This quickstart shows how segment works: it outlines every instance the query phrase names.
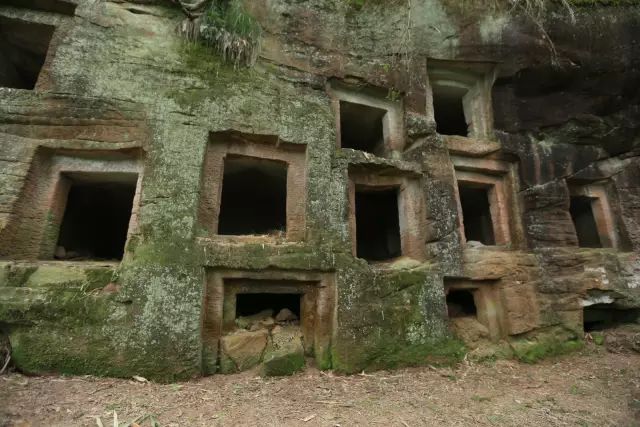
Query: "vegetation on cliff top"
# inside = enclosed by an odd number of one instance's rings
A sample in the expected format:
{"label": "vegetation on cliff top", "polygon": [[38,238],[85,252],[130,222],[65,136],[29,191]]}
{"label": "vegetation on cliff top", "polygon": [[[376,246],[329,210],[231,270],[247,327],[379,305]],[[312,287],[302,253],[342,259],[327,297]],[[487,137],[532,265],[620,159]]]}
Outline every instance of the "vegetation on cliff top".
{"label": "vegetation on cliff top", "polygon": [[254,64],[258,55],[262,30],[256,19],[247,13],[241,0],[211,0],[200,17],[186,21],[182,29],[183,34],[191,41],[198,42],[213,48],[221,55],[224,60],[230,62],[236,67],[241,65],[250,66]]}

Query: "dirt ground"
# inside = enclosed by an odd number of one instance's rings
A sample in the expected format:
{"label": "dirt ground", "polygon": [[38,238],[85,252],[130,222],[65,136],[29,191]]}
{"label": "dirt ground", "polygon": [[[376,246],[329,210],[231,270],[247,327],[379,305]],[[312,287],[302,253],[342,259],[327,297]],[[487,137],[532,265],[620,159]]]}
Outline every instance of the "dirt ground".
{"label": "dirt ground", "polygon": [[591,343],[579,353],[546,360],[532,366],[509,360],[478,364],[464,363],[452,369],[425,367],[347,376],[341,376],[311,369],[291,377],[263,379],[250,372],[236,375],[219,375],[177,384],[158,384],[134,380],[87,377],[29,377],[14,373],[0,377],[0,426],[96,426],[98,416],[104,426],[112,426],[115,412],[122,427],[136,419],[144,426],[205,426],[424,426],[444,425],[453,426],[499,425],[504,426],[640,426],[640,353],[615,354]]}

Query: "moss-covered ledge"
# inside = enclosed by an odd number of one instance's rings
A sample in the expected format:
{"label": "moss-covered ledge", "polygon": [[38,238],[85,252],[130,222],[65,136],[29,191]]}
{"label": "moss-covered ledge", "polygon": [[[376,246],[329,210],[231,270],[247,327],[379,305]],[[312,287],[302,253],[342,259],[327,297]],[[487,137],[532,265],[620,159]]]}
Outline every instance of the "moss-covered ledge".
{"label": "moss-covered ledge", "polygon": [[300,270],[333,271],[340,262],[340,259],[346,258],[353,260],[352,254],[331,250],[335,249],[327,245],[319,245],[302,242],[256,242],[238,244],[211,239],[199,239],[198,244],[205,267],[254,269],[277,268],[287,270]]}
{"label": "moss-covered ledge", "polygon": [[73,374],[90,374],[121,376],[128,374],[120,368],[118,361],[124,354],[118,355],[112,339],[112,328],[124,328],[129,318],[131,308],[127,301],[119,300],[118,285],[113,282],[117,263],[73,262],[0,262],[0,331],[8,336],[12,347],[12,361],[17,368],[28,373],[59,372]]}

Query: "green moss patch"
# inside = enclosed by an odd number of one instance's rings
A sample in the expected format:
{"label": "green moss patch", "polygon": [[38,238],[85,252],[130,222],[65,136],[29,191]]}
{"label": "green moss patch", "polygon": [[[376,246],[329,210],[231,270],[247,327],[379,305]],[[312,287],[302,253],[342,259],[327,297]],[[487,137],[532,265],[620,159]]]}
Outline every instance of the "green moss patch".
{"label": "green moss patch", "polygon": [[22,371],[28,373],[58,372],[68,374],[85,374],[119,376],[128,376],[125,372],[120,369],[118,360],[125,356],[117,354],[110,344],[110,339],[103,334],[99,326],[85,326],[69,329],[55,326],[41,325],[36,327],[26,328],[20,328],[11,332],[9,336],[12,348],[12,358],[16,366]]}
{"label": "green moss patch", "polygon": [[527,363],[534,363],[544,358],[565,354],[582,349],[584,345],[584,341],[577,339],[565,341],[543,340],[530,341],[526,340],[512,343],[512,347],[516,358],[521,361]]}
{"label": "green moss patch", "polygon": [[337,372],[346,373],[352,373],[367,370],[391,369],[403,367],[432,365],[437,366],[450,366],[459,363],[465,356],[467,349],[460,340],[453,338],[446,338],[429,343],[413,344],[398,342],[393,342],[387,339],[380,339],[375,346],[361,349],[353,349],[348,360],[343,357],[344,351],[338,352],[334,349],[333,356],[334,368]]}
{"label": "green moss patch", "polygon": [[277,354],[267,355],[263,362],[261,372],[263,376],[285,376],[290,375],[303,369],[305,365],[304,355],[301,353],[289,353],[285,354]]}
{"label": "green moss patch", "polygon": [[394,345],[382,346],[371,353],[368,362],[368,366],[373,369],[382,369],[424,365],[445,366],[449,366],[457,363],[461,361],[466,353],[466,348],[462,342],[454,338],[449,338],[431,343],[417,344],[404,346]]}

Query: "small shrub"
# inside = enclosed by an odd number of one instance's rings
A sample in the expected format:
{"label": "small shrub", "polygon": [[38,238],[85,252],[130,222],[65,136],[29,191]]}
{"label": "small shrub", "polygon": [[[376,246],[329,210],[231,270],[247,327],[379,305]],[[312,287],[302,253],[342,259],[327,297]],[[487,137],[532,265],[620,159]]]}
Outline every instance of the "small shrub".
{"label": "small shrub", "polygon": [[257,20],[246,11],[241,0],[212,0],[200,18],[186,21],[181,28],[182,34],[189,40],[193,42],[199,42],[216,50],[224,60],[230,62],[236,67],[240,65],[251,66],[255,63],[259,52],[262,30]]}

